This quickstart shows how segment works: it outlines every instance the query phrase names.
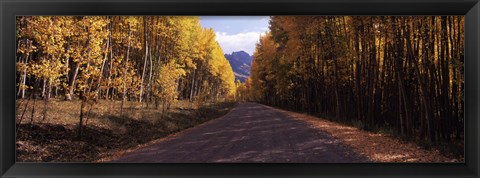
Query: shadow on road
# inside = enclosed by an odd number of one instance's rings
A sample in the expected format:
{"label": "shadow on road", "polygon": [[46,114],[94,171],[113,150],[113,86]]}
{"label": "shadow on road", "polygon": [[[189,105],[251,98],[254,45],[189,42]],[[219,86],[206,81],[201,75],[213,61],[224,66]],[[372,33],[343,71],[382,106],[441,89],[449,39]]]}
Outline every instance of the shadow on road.
{"label": "shadow on road", "polygon": [[311,127],[305,123],[294,119],[283,113],[262,105],[253,103],[242,103],[225,116],[205,125],[192,129],[180,135],[164,141],[148,146],[127,154],[114,162],[151,162],[174,163],[196,163],[219,162],[251,163],[258,162],[278,163],[289,162],[301,163],[362,162],[368,162],[367,158],[355,152],[340,141],[334,138],[322,131]]}

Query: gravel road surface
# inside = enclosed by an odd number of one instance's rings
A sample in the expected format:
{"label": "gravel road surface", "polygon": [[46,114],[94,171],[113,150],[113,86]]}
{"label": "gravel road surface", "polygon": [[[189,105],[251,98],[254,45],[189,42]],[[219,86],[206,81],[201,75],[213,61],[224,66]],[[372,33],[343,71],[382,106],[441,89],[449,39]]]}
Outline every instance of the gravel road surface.
{"label": "gravel road surface", "polygon": [[286,114],[264,105],[253,103],[240,103],[226,115],[222,117],[170,137],[158,143],[154,143],[125,154],[112,162],[136,162],[179,163],[208,163],[217,162],[240,163],[334,163],[369,162],[367,158],[354,152],[351,148],[321,130],[310,127],[307,123],[297,120]]}

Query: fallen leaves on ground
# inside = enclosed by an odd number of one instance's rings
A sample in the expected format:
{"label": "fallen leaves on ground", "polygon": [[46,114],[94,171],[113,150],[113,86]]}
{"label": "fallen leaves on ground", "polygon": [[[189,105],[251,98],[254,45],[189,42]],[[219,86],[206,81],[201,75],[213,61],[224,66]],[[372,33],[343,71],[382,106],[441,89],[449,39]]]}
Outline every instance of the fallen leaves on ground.
{"label": "fallen leaves on ground", "polygon": [[384,134],[365,131],[351,126],[348,126],[330,121],[305,114],[297,113],[274,108],[274,109],[289,115],[296,119],[306,122],[313,127],[326,132],[336,138],[341,140],[356,151],[368,157],[372,162],[423,162],[427,163],[438,162],[442,163],[447,162],[464,162],[464,157],[459,158],[447,157],[441,154],[439,150],[427,150],[413,143],[406,142],[401,140]]}

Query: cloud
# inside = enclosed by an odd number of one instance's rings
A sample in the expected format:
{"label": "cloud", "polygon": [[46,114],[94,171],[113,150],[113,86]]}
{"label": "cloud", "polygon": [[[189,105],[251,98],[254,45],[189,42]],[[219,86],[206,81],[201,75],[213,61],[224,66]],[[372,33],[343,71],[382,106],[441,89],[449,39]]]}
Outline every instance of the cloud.
{"label": "cloud", "polygon": [[229,54],[235,51],[240,51],[242,50],[252,55],[255,50],[256,43],[257,43],[261,35],[265,35],[265,32],[248,32],[233,34],[228,34],[225,32],[216,32],[216,39],[219,43],[222,48],[224,53]]}
{"label": "cloud", "polygon": [[261,27],[260,30],[264,31],[268,31],[270,29],[267,27]]}

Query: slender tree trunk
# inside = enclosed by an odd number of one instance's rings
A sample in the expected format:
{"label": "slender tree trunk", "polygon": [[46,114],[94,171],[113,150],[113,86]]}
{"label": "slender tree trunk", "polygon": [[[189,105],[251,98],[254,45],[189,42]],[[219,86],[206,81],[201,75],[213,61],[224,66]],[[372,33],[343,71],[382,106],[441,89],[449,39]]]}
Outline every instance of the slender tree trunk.
{"label": "slender tree trunk", "polygon": [[82,138],[83,125],[84,115],[84,110],[86,99],[82,92],[80,95],[81,104],[80,109],[80,118],[78,126],[78,133],[77,138],[80,139]]}
{"label": "slender tree trunk", "polygon": [[147,64],[148,52],[148,38],[147,21],[146,16],[143,17],[144,23],[144,45],[145,53],[144,66],[142,72],[140,88],[139,101],[140,102],[142,102],[143,95],[144,83],[145,73]]}
{"label": "slender tree trunk", "polygon": [[[44,94],[45,96],[43,98],[44,102],[43,115],[42,121],[45,121],[47,117],[48,105],[48,98],[49,98],[48,96],[50,92],[48,88],[47,90],[48,90],[48,94]],[[43,83],[48,83],[46,82],[50,83],[50,80],[48,80],[45,82]],[[50,85],[51,84],[47,85],[50,86]],[[51,87],[47,87],[49,88]]]}
{"label": "slender tree trunk", "polygon": [[42,84],[42,91],[41,96],[42,98],[46,98],[46,92],[47,80],[48,79],[44,78]]}
{"label": "slender tree trunk", "polygon": [[38,87],[37,88],[38,84],[38,79],[35,79],[35,82],[32,89],[33,103],[31,114],[30,120],[30,124],[33,124],[35,114],[36,100],[36,93],[35,93]]}
{"label": "slender tree trunk", "polygon": [[[112,72],[113,64],[113,45],[110,49],[110,64],[108,77],[107,86],[106,96],[105,99],[108,99],[109,98],[109,94],[113,92],[111,92],[111,85],[110,87],[111,81]],[[113,95],[112,93],[110,98],[112,101],[113,99]]]}
{"label": "slender tree trunk", "polygon": [[19,120],[16,125],[16,132],[18,132],[18,130],[23,120],[25,114],[27,110],[31,99],[32,99],[33,95],[33,93],[31,93],[27,101],[24,109]]}
{"label": "slender tree trunk", "polygon": [[75,85],[75,80],[76,80],[80,65],[78,64],[80,63],[76,63],[76,65],[73,76],[71,79],[70,84],[69,91],[67,95],[66,96],[66,100],[71,101],[72,99],[73,94]]}
{"label": "slender tree trunk", "polygon": [[[21,85],[24,86],[20,89],[18,94],[16,95],[20,95],[22,99],[25,97],[25,88],[27,76],[27,69],[26,67],[23,71],[23,73],[21,77]],[[28,64],[28,63],[30,56],[28,53],[25,58],[24,64]]]}
{"label": "slender tree trunk", "polygon": [[150,66],[149,74],[149,78],[147,86],[148,91],[147,94],[147,109],[148,107],[148,103],[152,102],[151,101],[151,97],[150,99],[151,95],[152,87],[151,83],[152,85],[152,80],[153,66],[153,62],[151,54],[151,49],[150,47],[148,52],[149,56]]}
{"label": "slender tree trunk", "polygon": [[129,58],[130,46],[130,38],[131,34],[130,25],[128,28],[128,35],[127,39],[128,43],[127,47],[126,60],[124,64],[124,69],[123,73],[124,77],[123,82],[123,92],[121,105],[120,110],[121,110],[120,113],[122,116],[123,112],[124,105],[126,98],[126,90],[127,92],[126,85],[127,71]]}
{"label": "slender tree trunk", "polygon": [[[101,89],[101,84],[102,82],[105,65],[108,58],[108,53],[110,46],[111,41],[111,37],[112,31],[111,33],[111,28],[110,28],[109,29],[109,34],[106,46],[104,53],[104,58],[103,58],[101,67],[100,71],[100,75],[98,81],[96,94],[95,99],[97,99],[99,97]],[[110,17],[107,18],[110,20]],[[110,26],[109,24],[109,28]]]}
{"label": "slender tree trunk", "polygon": [[195,80],[196,70],[193,71],[191,86],[190,91],[190,102],[194,101],[193,100],[194,88],[195,84]]}

